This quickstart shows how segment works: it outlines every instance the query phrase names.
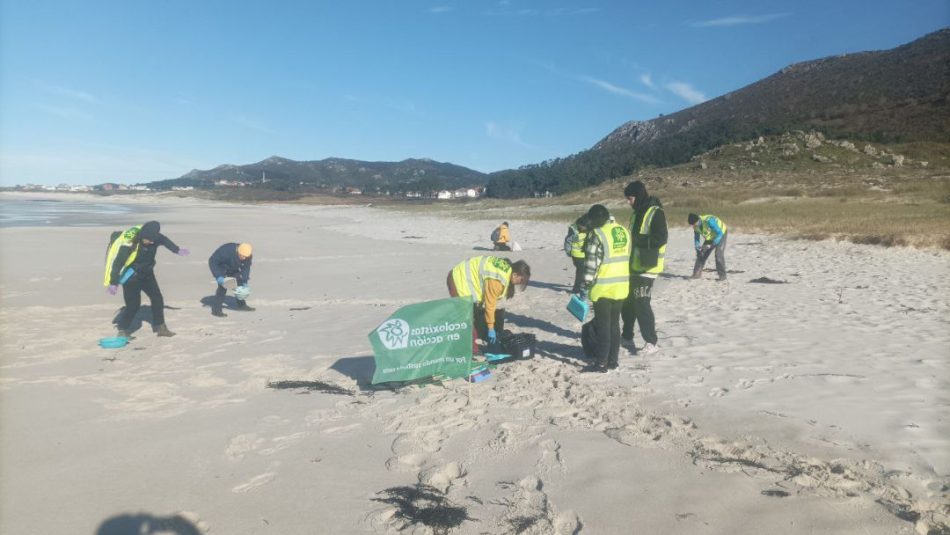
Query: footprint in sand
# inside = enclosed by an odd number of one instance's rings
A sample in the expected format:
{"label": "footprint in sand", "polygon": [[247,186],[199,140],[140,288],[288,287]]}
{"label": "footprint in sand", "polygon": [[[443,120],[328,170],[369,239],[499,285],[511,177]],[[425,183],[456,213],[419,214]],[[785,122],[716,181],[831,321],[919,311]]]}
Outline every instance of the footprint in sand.
{"label": "footprint in sand", "polygon": [[438,489],[444,494],[446,493],[453,483],[466,475],[466,474],[459,462],[451,462],[441,466],[434,467],[422,472],[419,476],[419,481],[424,484],[429,485]]}
{"label": "footprint in sand", "polygon": [[340,435],[345,434],[360,428],[362,424],[358,423],[354,423],[352,424],[328,428],[322,431],[326,434]]}
{"label": "footprint in sand", "polygon": [[240,485],[238,485],[231,489],[233,493],[241,494],[249,492],[269,483],[275,479],[277,473],[269,472],[271,473],[266,473],[256,476],[247,482]]}
{"label": "footprint in sand", "polygon": [[264,439],[259,438],[254,434],[243,434],[232,438],[225,450],[225,455],[231,460],[241,460],[246,454],[255,450],[264,442]]}
{"label": "footprint in sand", "polygon": [[709,397],[722,397],[726,395],[729,391],[727,388],[716,387],[709,391]]}

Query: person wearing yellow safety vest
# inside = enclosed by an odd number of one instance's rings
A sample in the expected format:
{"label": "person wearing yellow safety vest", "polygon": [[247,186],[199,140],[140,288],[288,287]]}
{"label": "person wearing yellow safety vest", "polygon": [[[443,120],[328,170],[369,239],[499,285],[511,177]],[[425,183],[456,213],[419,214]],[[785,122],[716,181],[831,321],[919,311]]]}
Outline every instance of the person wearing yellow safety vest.
{"label": "person wearing yellow safety vest", "polygon": [[585,214],[577,219],[574,223],[569,226],[568,232],[564,240],[564,252],[571,258],[575,268],[575,275],[572,293],[578,294],[583,290],[585,258],[584,246],[589,228],[589,224]]}
{"label": "person wearing yellow safety vest", "polygon": [[618,358],[621,341],[620,318],[623,304],[629,292],[629,259],[631,251],[631,242],[629,233],[624,227],[610,220],[610,215],[606,207],[598,204],[591,207],[586,216],[590,229],[585,246],[585,259],[584,288],[581,293],[581,298],[588,297],[593,302],[594,318],[592,322],[597,339],[593,356],[594,362],[582,371],[604,372],[618,366]]}
{"label": "person wearing yellow safety vest", "polygon": [[150,221],[143,225],[130,228],[114,239],[108,251],[105,268],[104,283],[110,295],[115,295],[121,283],[125,305],[115,322],[118,329],[118,336],[130,337],[129,328],[141,305],[141,292],[149,296],[153,328],[159,336],[169,337],[176,335],[165,326],[163,297],[154,273],[155,257],[159,246],[163,246],[182,257],[189,254],[188,249],[181,248],[160,232],[160,222]]}
{"label": "person wearing yellow safety vest", "polygon": [[632,208],[631,225],[632,251],[630,261],[630,291],[622,311],[623,326],[622,337],[630,353],[636,354],[637,350],[633,340],[634,325],[638,323],[644,346],[640,349],[640,353],[651,354],[658,350],[655,318],[651,304],[653,285],[658,275],[663,272],[665,252],[668,239],[668,230],[664,211],[658,198],[649,195],[643,182],[638,180],[627,185],[624,190],[624,196]]}
{"label": "person wearing yellow safety vest", "polygon": [[690,212],[687,219],[694,231],[694,245],[696,252],[696,259],[691,279],[700,279],[706,261],[713,250],[715,250],[715,262],[719,281],[726,281],[725,251],[727,238],[727,226],[724,221],[713,215],[698,215]]}
{"label": "person wearing yellow safety vest", "polygon": [[496,311],[500,298],[511,299],[517,287],[524,292],[530,279],[530,266],[522,260],[512,262],[508,258],[489,256],[476,256],[468,259],[454,266],[448,273],[447,284],[449,296],[472,299],[474,309],[474,323],[479,325],[484,318],[484,326],[481,330],[473,325],[473,352],[478,353],[478,347],[474,340],[481,338],[491,344],[497,343],[497,331],[502,331],[504,318],[499,309],[496,317]]}
{"label": "person wearing yellow safety vest", "polygon": [[493,242],[493,249],[499,251],[511,251],[511,239],[509,229],[509,222],[504,222],[494,230],[491,237]]}

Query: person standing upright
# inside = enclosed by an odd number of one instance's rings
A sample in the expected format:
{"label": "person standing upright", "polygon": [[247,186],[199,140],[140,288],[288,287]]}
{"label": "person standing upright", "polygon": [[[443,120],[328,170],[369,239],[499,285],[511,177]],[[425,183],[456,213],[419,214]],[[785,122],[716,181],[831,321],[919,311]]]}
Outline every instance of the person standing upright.
{"label": "person standing upright", "polygon": [[694,245],[696,252],[696,259],[691,279],[697,279],[701,278],[703,268],[711,252],[715,249],[715,262],[719,281],[726,281],[726,269],[724,253],[727,239],[727,226],[724,221],[713,215],[698,215],[692,212],[688,216],[688,222],[694,229]]}
{"label": "person standing upright", "polygon": [[569,226],[568,232],[564,240],[564,251],[572,260],[575,270],[575,274],[574,281],[571,293],[579,294],[583,288],[584,279],[585,257],[584,247],[589,228],[586,214],[577,219],[574,223]]}
{"label": "person standing upright", "polygon": [[[234,277],[238,287],[246,288],[249,281],[252,259],[252,246],[247,243],[227,243],[218,248],[209,259],[209,267],[218,285],[212,305],[212,315],[219,317],[227,316],[223,311],[223,303],[227,290],[224,285],[226,277]],[[237,306],[234,310],[243,311],[254,311],[243,299],[236,297]]]}
{"label": "person standing upright", "polygon": [[645,185],[640,180],[629,183],[624,190],[624,195],[632,209],[630,233],[632,238],[632,253],[630,259],[630,292],[624,303],[622,313],[623,323],[622,336],[631,353],[637,353],[633,340],[634,324],[639,323],[640,332],[645,342],[640,352],[650,355],[658,350],[655,318],[651,303],[653,285],[658,275],[663,271],[666,246],[668,239],[668,229],[664,211],[659,199],[648,195]]}
{"label": "person standing upright", "polygon": [[150,221],[143,225],[134,227],[124,232],[113,241],[107,255],[105,275],[104,282],[110,295],[116,295],[120,283],[123,288],[124,308],[117,319],[118,336],[129,337],[129,328],[141,305],[141,292],[149,296],[153,328],[158,336],[169,337],[176,335],[165,325],[163,296],[154,273],[155,257],[160,245],[181,256],[189,255],[188,249],[181,248],[160,232],[160,222]]}
{"label": "person standing upright", "polygon": [[597,340],[594,346],[594,362],[583,371],[605,371],[618,367],[619,350],[621,343],[620,317],[623,304],[629,293],[629,259],[631,252],[631,243],[629,234],[624,227],[609,220],[610,215],[606,207],[598,204],[591,207],[586,216],[590,229],[585,245],[584,288],[581,293],[581,297],[589,296],[593,303],[594,317],[592,321]]}

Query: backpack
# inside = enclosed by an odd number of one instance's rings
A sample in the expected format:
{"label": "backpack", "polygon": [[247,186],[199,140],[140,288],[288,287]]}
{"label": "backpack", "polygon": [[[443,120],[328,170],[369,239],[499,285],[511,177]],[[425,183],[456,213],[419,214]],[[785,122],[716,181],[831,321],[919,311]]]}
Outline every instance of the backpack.
{"label": "backpack", "polygon": [[490,238],[493,243],[498,241],[500,238],[501,227],[499,226],[491,233]]}

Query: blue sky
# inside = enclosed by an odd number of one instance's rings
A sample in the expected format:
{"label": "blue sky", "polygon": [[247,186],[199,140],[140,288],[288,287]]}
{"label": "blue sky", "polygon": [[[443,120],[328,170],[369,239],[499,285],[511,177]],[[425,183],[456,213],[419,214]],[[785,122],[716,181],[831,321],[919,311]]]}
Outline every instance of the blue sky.
{"label": "blue sky", "polygon": [[300,161],[339,157],[382,162],[425,157],[491,172],[584,151],[624,122],[670,113],[750,84],[794,62],[845,53],[893,48],[950,24],[950,4],[947,0],[737,1],[564,1],[478,0],[304,2],[258,2],[203,0],[47,1],[0,0],[0,184],[135,182],[177,177],[192,169],[257,162],[275,154]]}

